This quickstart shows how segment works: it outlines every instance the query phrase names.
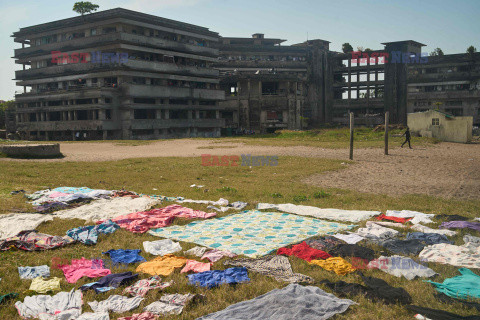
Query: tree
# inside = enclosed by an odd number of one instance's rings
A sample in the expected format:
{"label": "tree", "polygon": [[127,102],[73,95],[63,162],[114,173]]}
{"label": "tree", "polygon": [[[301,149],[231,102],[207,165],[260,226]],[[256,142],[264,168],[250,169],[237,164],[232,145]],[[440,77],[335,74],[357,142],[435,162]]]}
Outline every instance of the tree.
{"label": "tree", "polygon": [[0,129],[4,129],[6,124],[6,115],[7,111],[13,111],[14,105],[14,101],[12,100],[8,101],[4,101],[1,103],[0,104]]}
{"label": "tree", "polygon": [[353,47],[348,43],[344,43],[342,46],[342,50],[344,53],[348,53],[353,51]]}
{"label": "tree", "polygon": [[471,46],[467,48],[467,53],[471,55],[472,57],[473,55],[473,54],[477,52],[477,50],[472,44]]}
{"label": "tree", "polygon": [[82,16],[86,13],[90,13],[93,11],[97,11],[97,10],[99,7],[100,6],[87,1],[79,1],[81,2],[76,2],[73,7],[73,11],[74,11],[82,15]]}
{"label": "tree", "polygon": [[359,51],[363,52],[364,51],[364,47],[360,46],[358,46],[357,49],[357,51]]}
{"label": "tree", "polygon": [[434,50],[434,51],[430,53],[430,56],[443,56],[444,54],[442,50],[443,49],[437,48],[435,49]]}

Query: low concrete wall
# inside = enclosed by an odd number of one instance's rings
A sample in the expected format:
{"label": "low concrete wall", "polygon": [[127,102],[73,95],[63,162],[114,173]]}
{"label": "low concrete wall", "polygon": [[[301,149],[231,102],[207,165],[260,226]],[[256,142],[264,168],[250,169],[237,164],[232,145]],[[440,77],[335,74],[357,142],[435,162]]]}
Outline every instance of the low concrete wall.
{"label": "low concrete wall", "polygon": [[34,144],[30,145],[8,145],[0,146],[0,153],[3,153],[10,157],[17,157],[26,158],[30,157],[35,158],[49,158],[58,157],[62,156],[59,144]]}

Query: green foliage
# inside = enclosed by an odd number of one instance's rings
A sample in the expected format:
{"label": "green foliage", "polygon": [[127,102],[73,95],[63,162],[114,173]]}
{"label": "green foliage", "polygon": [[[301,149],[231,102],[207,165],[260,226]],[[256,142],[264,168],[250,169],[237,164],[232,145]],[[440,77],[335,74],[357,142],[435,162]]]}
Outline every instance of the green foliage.
{"label": "green foliage", "polygon": [[99,7],[99,5],[86,1],[79,1],[81,2],[76,2],[73,7],[73,11],[74,11],[82,15],[82,16],[86,13],[90,13],[93,11],[97,11],[97,10]]}
{"label": "green foliage", "polygon": [[472,55],[477,52],[477,50],[472,44],[471,46],[467,48],[467,53],[471,55]]}
{"label": "green foliage", "polygon": [[318,191],[313,194],[313,198],[318,199],[325,198],[329,196],[330,196],[330,194],[322,190]]}
{"label": "green foliage", "polygon": [[348,53],[353,51],[353,47],[348,43],[344,43],[342,46],[342,50],[344,53]]}
{"label": "green foliage", "polygon": [[435,48],[433,52],[430,53],[430,56],[443,56],[444,54],[441,48]]}
{"label": "green foliage", "polygon": [[308,197],[304,195],[296,195],[294,196],[293,197],[293,201],[299,203],[297,202],[301,202],[308,201]]}
{"label": "green foliage", "polygon": [[0,129],[4,129],[6,124],[5,122],[6,120],[6,114],[7,110],[13,110],[14,106],[14,100],[11,100],[0,103]]}

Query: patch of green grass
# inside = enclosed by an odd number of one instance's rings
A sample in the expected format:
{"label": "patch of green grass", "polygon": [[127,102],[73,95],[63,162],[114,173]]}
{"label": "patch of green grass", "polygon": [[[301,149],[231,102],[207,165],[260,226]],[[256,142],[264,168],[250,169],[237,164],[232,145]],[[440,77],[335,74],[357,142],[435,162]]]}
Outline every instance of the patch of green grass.
{"label": "patch of green grass", "polygon": [[[9,195],[12,190],[24,189],[30,192],[42,189],[63,186],[87,186],[92,188],[115,189],[126,188],[140,193],[179,196],[195,199],[216,200],[226,195],[222,189],[225,184],[238,191],[227,195],[230,201],[247,201],[250,205],[245,209],[253,209],[258,202],[275,202],[280,203],[299,195],[313,195],[312,187],[301,182],[305,177],[330,170],[342,170],[341,161],[315,158],[280,157],[278,167],[207,167],[201,165],[201,158],[148,158],[103,162],[46,162],[0,161],[0,211],[4,213],[20,210],[33,211],[22,195]],[[18,292],[20,297],[0,305],[0,319],[18,319],[14,302],[34,293],[28,291],[31,281],[19,279],[17,266],[49,265],[54,257],[70,259],[105,257],[101,253],[111,249],[143,249],[142,241],[151,241],[160,239],[148,234],[134,234],[120,229],[112,235],[100,235],[98,245],[88,246],[77,243],[60,249],[41,252],[26,252],[16,250],[1,252],[0,277],[0,293]],[[323,198],[308,197],[302,204],[328,208],[368,210],[406,209],[438,214],[459,214],[474,218],[480,211],[480,200],[452,200],[419,195],[395,197],[344,190],[322,188],[331,195]],[[138,309],[124,314],[111,314],[111,320],[141,312],[142,308],[158,299],[165,293],[198,293],[206,295],[206,302],[187,306],[181,315],[171,315],[161,319],[195,319],[203,315],[223,309],[234,303],[254,298],[275,288],[281,288],[288,284],[249,271],[251,282],[232,286],[224,285],[210,290],[192,286],[187,283],[186,277],[177,270],[172,276],[163,277],[163,281],[174,280],[175,284],[164,291],[154,290],[150,291]],[[453,312],[464,316],[477,314],[475,309],[467,309],[458,303],[444,304],[433,298],[434,288],[422,279],[409,280],[394,277],[379,270],[363,270],[365,275],[378,277],[397,287],[403,287],[412,295],[413,304]],[[390,319],[409,320],[413,317],[403,306],[375,303],[361,296],[348,296],[357,303],[346,312],[338,315],[334,319]],[[340,276],[294,257],[289,257],[294,272],[306,274],[319,281],[324,279],[362,283],[357,273]],[[85,225],[84,220],[55,220],[43,224],[38,227],[39,232],[63,236],[68,229]],[[428,263],[429,267],[439,274],[435,281],[441,282],[446,278],[457,275],[457,267]],[[96,294],[89,291],[84,294],[84,312],[91,311],[87,302],[106,299],[113,294],[122,294],[123,287],[106,293]],[[68,284],[60,270],[52,269],[52,276],[62,278],[62,291],[68,291],[95,280],[84,278],[74,284]],[[463,244],[462,236],[470,231],[460,230],[457,236],[450,238],[457,244]],[[130,265],[126,269],[114,268],[113,273],[129,271],[134,272],[137,265]],[[193,183],[207,185],[210,191],[188,187]],[[213,269],[226,269],[223,259],[213,264]],[[187,205],[192,208],[206,210],[206,205],[198,204]],[[192,248],[195,244],[180,242],[184,250]],[[191,220],[177,219],[173,224],[187,224]],[[155,256],[142,252],[146,260],[153,260]],[[218,213],[220,217],[233,213]],[[438,228],[439,222],[429,226]],[[140,278],[148,278],[146,274],[141,274]],[[326,292],[332,292],[325,287],[321,286]],[[284,197],[273,197],[274,193]],[[380,248],[366,244],[375,249]],[[398,229],[405,234],[406,230]]]}
{"label": "patch of green grass", "polygon": [[330,196],[330,194],[322,190],[318,191],[313,194],[313,198],[318,199],[325,198],[329,196]]}
{"label": "patch of green grass", "polygon": [[299,202],[303,202],[308,201],[308,197],[304,195],[296,195],[292,197],[293,201],[298,203]]}
{"label": "patch of green grass", "polygon": [[273,193],[270,195],[274,198],[283,198],[283,195],[279,193]]}
{"label": "patch of green grass", "polygon": [[238,190],[234,188],[225,186],[221,188],[218,188],[217,190],[218,192],[227,193],[236,193]]}

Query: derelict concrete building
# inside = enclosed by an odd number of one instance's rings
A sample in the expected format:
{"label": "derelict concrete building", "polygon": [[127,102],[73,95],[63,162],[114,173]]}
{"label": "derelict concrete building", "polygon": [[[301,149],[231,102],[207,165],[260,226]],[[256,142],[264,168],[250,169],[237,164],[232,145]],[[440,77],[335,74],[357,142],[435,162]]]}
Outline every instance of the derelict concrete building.
{"label": "derelict concrete building", "polygon": [[15,73],[16,84],[23,87],[25,91],[15,95],[17,130],[26,138],[42,140],[87,139],[143,139],[167,137],[214,137],[220,135],[220,129],[224,127],[224,121],[220,116],[219,101],[224,99],[224,92],[219,89],[218,71],[210,66],[218,59],[218,34],[206,28],[119,8],[24,28],[13,34],[15,42],[22,43],[22,48],[15,50],[14,59],[23,68]]}

